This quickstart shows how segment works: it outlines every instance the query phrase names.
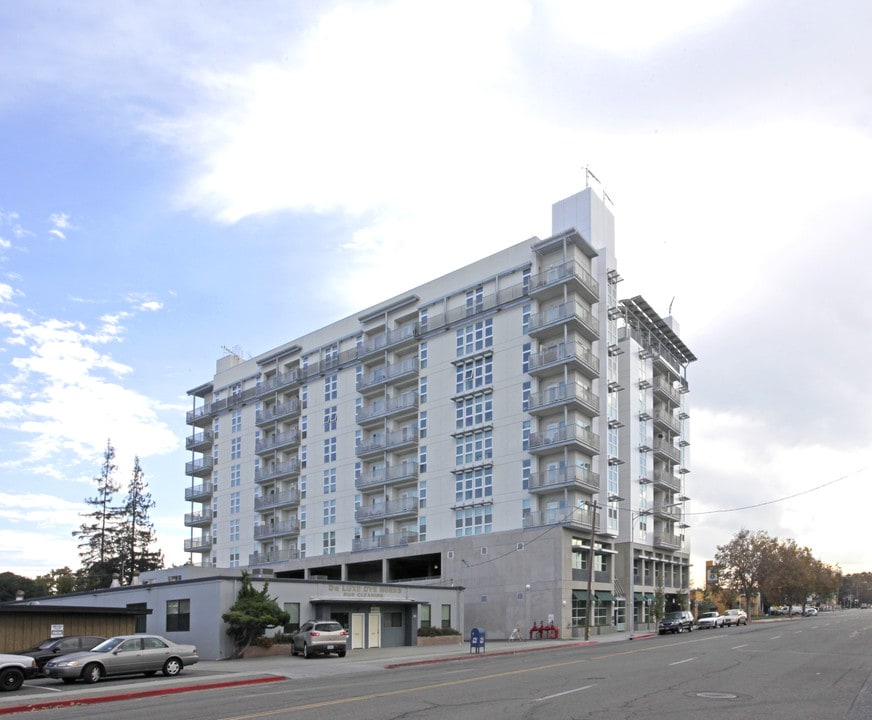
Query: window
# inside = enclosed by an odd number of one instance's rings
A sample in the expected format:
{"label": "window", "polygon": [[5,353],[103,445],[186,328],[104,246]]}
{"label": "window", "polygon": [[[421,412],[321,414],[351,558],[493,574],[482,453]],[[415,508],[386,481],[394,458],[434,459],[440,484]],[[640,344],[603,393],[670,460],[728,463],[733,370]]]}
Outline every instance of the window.
{"label": "window", "polygon": [[426,403],[428,398],[428,381],[426,376],[421,376],[419,383],[419,404]]}
{"label": "window", "polygon": [[185,632],[190,631],[190,599],[178,599],[176,600],[168,600],[166,603],[166,632]]}
{"label": "window", "polygon": [[451,628],[451,606],[448,604],[443,604],[441,607],[441,628]]}
{"label": "window", "polygon": [[428,362],[428,349],[427,342],[421,342],[419,348],[419,365],[420,369],[426,369]]}
{"label": "window", "polygon": [[480,312],[484,309],[484,294],[483,287],[478,287],[477,289],[466,291],[466,308],[467,314],[474,314]]}
{"label": "window", "polygon": [[242,441],[241,437],[235,437],[231,439],[231,449],[230,460],[241,458],[241,449]]}
{"label": "window", "polygon": [[456,333],[456,356],[459,357],[481,351],[493,345],[493,323],[492,319],[486,319],[457,330]]}
{"label": "window", "polygon": [[531,474],[531,459],[524,459],[521,466],[522,472],[522,489],[529,489],[529,481]]}
{"label": "window", "polygon": [[336,535],[335,531],[323,532],[323,555],[334,555],[336,551]]}
{"label": "window", "polygon": [[239,433],[242,429],[242,414],[241,410],[234,410],[231,414],[231,433]]}
{"label": "window", "polygon": [[419,450],[419,473],[427,472],[427,446],[421,446]]}
{"label": "window", "polygon": [[324,494],[335,493],[337,490],[336,475],[336,468],[332,468],[323,471],[323,490]]}
{"label": "window", "polygon": [[419,615],[420,627],[425,628],[431,627],[431,606],[428,604],[423,604],[419,606]]}
{"label": "window", "polygon": [[[131,603],[126,605],[127,609],[132,610],[142,611],[142,614],[137,614],[135,618],[134,633],[146,633],[147,631],[146,623],[147,619],[147,603],[143,602],[141,603]],[[74,649],[78,651],[78,641],[75,641],[76,645]]]}
{"label": "window", "polygon": [[455,536],[458,537],[482,534],[492,532],[492,509],[490,506],[469,508],[455,511]]}
{"label": "window", "polygon": [[531,317],[531,305],[524,305],[522,309],[522,331],[524,334],[528,334]]}
{"label": "window", "polygon": [[229,540],[232,542],[238,542],[240,539],[240,519],[235,519],[230,521],[230,535]]}
{"label": "window", "polygon": [[334,499],[323,502],[323,525],[329,525],[336,524],[336,500]]}
{"label": "window", "polygon": [[527,412],[530,406],[531,386],[531,381],[527,381],[522,384],[522,411]]}
{"label": "window", "polygon": [[241,505],[240,492],[232,492],[230,498],[230,514],[240,514]]}
{"label": "window", "polygon": [[308,416],[304,415],[300,419],[300,423],[299,423],[301,439],[306,439],[308,431]]}
{"label": "window", "polygon": [[236,464],[231,466],[230,473],[230,487],[239,487],[241,483],[241,464]]}
{"label": "window", "polygon": [[324,454],[323,458],[325,463],[337,461],[337,438],[334,436],[324,440]]}
{"label": "window", "polygon": [[456,386],[455,390],[458,394],[471,391],[489,385],[493,384],[493,359],[489,355],[488,357],[478,358],[457,365],[456,370]]}
{"label": "window", "polygon": [[492,497],[493,491],[493,485],[492,470],[489,466],[485,468],[479,468],[462,473],[458,473],[455,477],[455,502],[467,502]]}
{"label": "window", "polygon": [[333,405],[324,409],[324,431],[326,432],[335,431],[337,424],[337,406]]}
{"label": "window", "polygon": [[427,411],[423,411],[419,413],[419,421],[418,425],[419,431],[419,436],[421,439],[426,438],[427,434]]}
{"label": "window", "polygon": [[522,422],[522,450],[526,451],[529,449],[531,433],[531,424],[529,420],[527,420]]}
{"label": "window", "polygon": [[491,430],[478,431],[459,437],[455,439],[456,451],[456,456],[455,461],[457,465],[462,465],[476,463],[480,463],[491,460],[493,455],[493,439]]}
{"label": "window", "polygon": [[338,374],[334,374],[329,376],[325,377],[324,384],[324,400],[327,401],[337,399],[338,393]]}
{"label": "window", "polygon": [[492,422],[493,418],[493,397],[489,392],[481,395],[461,399],[456,401],[456,429],[461,429]]}
{"label": "window", "polygon": [[423,509],[427,507],[427,482],[422,480],[418,485],[419,509]]}
{"label": "window", "polygon": [[230,553],[228,567],[239,567],[240,561],[240,553],[238,547],[232,547]]}
{"label": "window", "polygon": [[299,517],[300,529],[302,530],[306,528],[307,518],[307,509],[305,505],[301,505],[299,511]]}
{"label": "window", "polygon": [[293,602],[287,602],[282,605],[284,610],[289,616],[289,621],[284,627],[284,633],[290,634],[296,632],[300,626],[300,604]]}

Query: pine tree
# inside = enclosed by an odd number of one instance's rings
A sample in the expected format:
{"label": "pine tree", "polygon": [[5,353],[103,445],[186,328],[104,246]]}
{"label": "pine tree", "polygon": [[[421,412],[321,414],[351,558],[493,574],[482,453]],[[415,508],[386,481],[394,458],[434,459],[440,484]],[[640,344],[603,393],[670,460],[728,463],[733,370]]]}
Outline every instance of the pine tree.
{"label": "pine tree", "polygon": [[98,490],[95,497],[85,499],[86,504],[93,508],[90,512],[81,514],[87,519],[73,535],[80,539],[79,547],[82,566],[79,576],[78,589],[83,590],[109,586],[113,573],[118,571],[117,562],[118,554],[117,549],[118,511],[112,504],[115,493],[119,491],[120,487],[113,477],[116,467],[114,463],[115,453],[111,440],[107,440],[107,445],[104,453],[100,476],[93,478]]}
{"label": "pine tree", "polygon": [[149,512],[156,504],[149,491],[138,455],[134,461],[133,471],[128,487],[128,491],[124,505],[117,509],[120,520],[118,543],[120,572],[122,584],[130,584],[135,574],[162,568],[163,558],[161,551],[152,549],[156,542],[154,526],[149,517]]}

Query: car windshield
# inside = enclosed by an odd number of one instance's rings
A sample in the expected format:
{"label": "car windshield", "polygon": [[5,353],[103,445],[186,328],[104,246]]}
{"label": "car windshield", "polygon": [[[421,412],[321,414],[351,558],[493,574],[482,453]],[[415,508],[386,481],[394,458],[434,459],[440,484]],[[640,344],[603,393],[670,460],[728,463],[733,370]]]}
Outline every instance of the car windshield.
{"label": "car windshield", "polygon": [[668,620],[678,620],[682,619],[683,615],[681,612],[674,612],[666,615],[665,619]]}
{"label": "car windshield", "polygon": [[710,618],[717,617],[717,613],[715,612],[707,612],[709,613],[705,613],[700,617],[703,618]]}
{"label": "car windshield", "polygon": [[42,650],[48,649],[52,647],[57,641],[56,639],[50,639],[43,642],[37,646],[37,649]]}
{"label": "car windshield", "polygon": [[339,623],[319,623],[315,629],[322,632],[333,632],[340,631],[342,628]]}
{"label": "car windshield", "polygon": [[92,648],[91,652],[104,653],[110,652],[123,642],[124,638],[110,638],[101,643],[93,648]]}

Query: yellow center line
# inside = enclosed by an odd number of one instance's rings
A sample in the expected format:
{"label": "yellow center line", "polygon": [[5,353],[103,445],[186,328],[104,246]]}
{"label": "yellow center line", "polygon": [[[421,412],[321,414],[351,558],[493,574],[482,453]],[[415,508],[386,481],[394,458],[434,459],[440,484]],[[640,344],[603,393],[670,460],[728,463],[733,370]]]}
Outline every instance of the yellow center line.
{"label": "yellow center line", "polygon": [[[304,705],[297,705],[248,714],[223,718],[219,720],[249,720],[298,711],[308,710],[395,696],[485,681],[500,678],[570,666],[588,662],[661,649],[665,646],[648,646],[646,647],[635,647],[628,650],[606,653],[592,657],[553,663],[469,678],[465,678],[389,691],[371,693],[345,698],[315,702]],[[695,643],[708,641],[709,637],[696,640],[688,640],[684,643]]]}

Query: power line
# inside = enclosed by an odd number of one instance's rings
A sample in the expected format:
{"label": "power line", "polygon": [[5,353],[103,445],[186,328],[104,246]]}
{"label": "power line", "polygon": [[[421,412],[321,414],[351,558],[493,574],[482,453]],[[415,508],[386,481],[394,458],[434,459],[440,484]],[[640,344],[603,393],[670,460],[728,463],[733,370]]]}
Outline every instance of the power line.
{"label": "power line", "polygon": [[868,468],[862,468],[820,485],[783,497],[750,505],[740,507],[697,512],[687,512],[686,516],[695,516],[724,513],[734,512],[766,506],[782,502],[807,494],[817,491],[842,481],[860,473],[865,472]]}

